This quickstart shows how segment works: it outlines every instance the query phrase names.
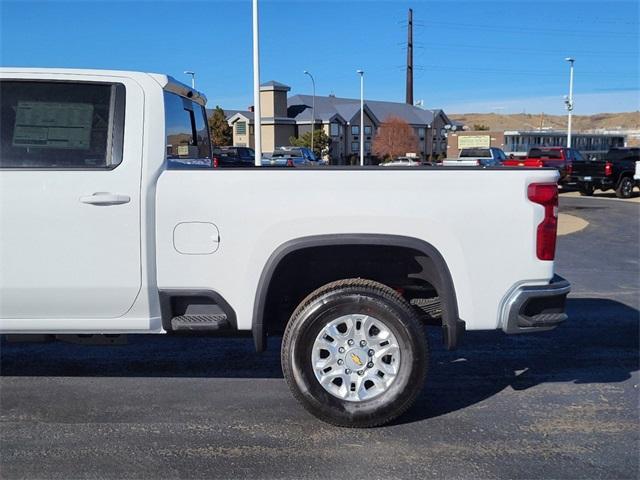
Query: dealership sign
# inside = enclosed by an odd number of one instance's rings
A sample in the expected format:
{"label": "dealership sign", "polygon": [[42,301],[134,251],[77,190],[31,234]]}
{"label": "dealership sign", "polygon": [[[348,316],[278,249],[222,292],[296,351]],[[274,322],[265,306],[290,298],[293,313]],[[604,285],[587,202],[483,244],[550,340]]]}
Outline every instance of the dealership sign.
{"label": "dealership sign", "polygon": [[490,147],[490,135],[475,135],[471,136],[458,136],[458,149],[469,148]]}

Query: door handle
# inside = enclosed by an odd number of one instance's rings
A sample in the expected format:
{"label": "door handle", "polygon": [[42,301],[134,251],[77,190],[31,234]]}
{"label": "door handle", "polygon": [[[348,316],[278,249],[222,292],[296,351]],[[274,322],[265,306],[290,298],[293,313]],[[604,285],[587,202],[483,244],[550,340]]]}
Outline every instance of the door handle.
{"label": "door handle", "polygon": [[130,202],[130,197],[126,195],[109,193],[110,192],[97,192],[93,194],[81,197],[80,198],[80,202],[93,205],[106,206],[124,204]]}

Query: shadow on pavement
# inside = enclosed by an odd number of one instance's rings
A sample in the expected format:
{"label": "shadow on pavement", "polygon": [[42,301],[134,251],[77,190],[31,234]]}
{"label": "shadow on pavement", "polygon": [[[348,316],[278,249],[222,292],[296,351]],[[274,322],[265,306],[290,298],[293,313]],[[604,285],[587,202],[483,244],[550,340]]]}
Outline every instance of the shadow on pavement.
{"label": "shadow on pavement", "polygon": [[411,411],[399,420],[404,423],[437,416],[478,403],[508,387],[518,390],[524,390],[539,384],[555,382],[582,384],[623,382],[640,369],[639,350],[640,320],[638,310],[613,300],[588,298],[569,298],[567,304],[569,318],[565,324],[552,331],[537,334],[509,336],[496,332],[467,332],[464,343],[456,352],[446,352],[433,340],[432,363],[426,387]]}
{"label": "shadow on pavement", "polygon": [[[426,386],[413,408],[399,420],[404,423],[437,416],[475,404],[509,387],[518,390],[549,382],[597,383],[623,382],[639,369],[639,311],[624,304],[609,299],[569,298],[568,303],[569,321],[554,331],[530,335],[507,336],[498,331],[484,332],[467,332],[463,344],[457,351],[449,352],[442,349],[439,329],[429,330],[432,349],[431,363]],[[251,338],[176,337],[152,335],[131,335],[129,344],[118,346],[87,346],[54,342],[42,344],[23,344],[2,342],[0,353],[0,375],[8,376],[162,377],[257,378],[281,378],[279,338],[271,338],[269,351],[256,355]]]}

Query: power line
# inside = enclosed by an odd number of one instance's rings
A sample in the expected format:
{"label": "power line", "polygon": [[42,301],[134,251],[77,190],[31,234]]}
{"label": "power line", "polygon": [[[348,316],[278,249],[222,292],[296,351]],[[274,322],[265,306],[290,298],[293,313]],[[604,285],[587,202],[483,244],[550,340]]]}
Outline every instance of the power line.
{"label": "power line", "polygon": [[544,50],[534,49],[529,49],[514,47],[505,47],[481,45],[470,45],[441,43],[437,43],[429,45],[432,46],[447,48],[454,48],[482,50],[501,52],[508,52],[533,54],[556,55],[563,58],[569,52],[576,55],[585,56],[627,56],[638,55],[638,51],[632,52],[611,51],[577,50],[573,48],[568,48],[563,51]]}
{"label": "power line", "polygon": [[[524,70],[514,68],[512,69],[507,69],[495,67],[485,67],[463,66],[459,67],[447,65],[423,64],[414,64],[414,70],[419,71],[423,71],[427,69],[436,69],[440,71],[461,71],[471,73],[497,73],[509,75],[521,75],[531,77],[545,77],[558,78],[564,74],[551,72]],[[618,78],[622,76],[629,76],[628,72],[594,71],[582,71],[581,69],[580,74],[592,75],[602,77],[611,77]],[[380,67],[369,70],[377,71],[399,70],[405,68],[405,66],[397,65],[395,66]]]}
{"label": "power line", "polygon": [[[559,29],[555,29],[539,28],[529,24],[527,28],[504,26],[498,26],[498,33],[510,32],[511,33],[517,33],[523,36],[526,34],[534,34],[538,36],[542,33],[546,33],[556,35],[568,35],[589,36],[591,37],[599,35],[632,36],[637,36],[638,32],[603,31],[595,31],[587,28],[583,31]],[[476,29],[481,29],[485,31],[488,29],[487,25],[481,24],[449,22],[426,20],[430,27],[439,27],[441,26],[450,30],[450,27],[460,27]]]}

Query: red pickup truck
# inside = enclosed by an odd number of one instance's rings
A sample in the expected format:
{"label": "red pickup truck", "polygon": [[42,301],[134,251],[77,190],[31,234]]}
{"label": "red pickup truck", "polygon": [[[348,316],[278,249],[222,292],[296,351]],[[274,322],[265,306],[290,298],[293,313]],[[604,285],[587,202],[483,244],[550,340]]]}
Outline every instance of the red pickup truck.
{"label": "red pickup truck", "polygon": [[503,166],[518,167],[552,167],[558,169],[560,176],[559,183],[564,183],[569,180],[572,170],[572,161],[585,161],[579,151],[572,148],[560,147],[535,147],[530,149],[526,158],[510,158],[502,162]]}

